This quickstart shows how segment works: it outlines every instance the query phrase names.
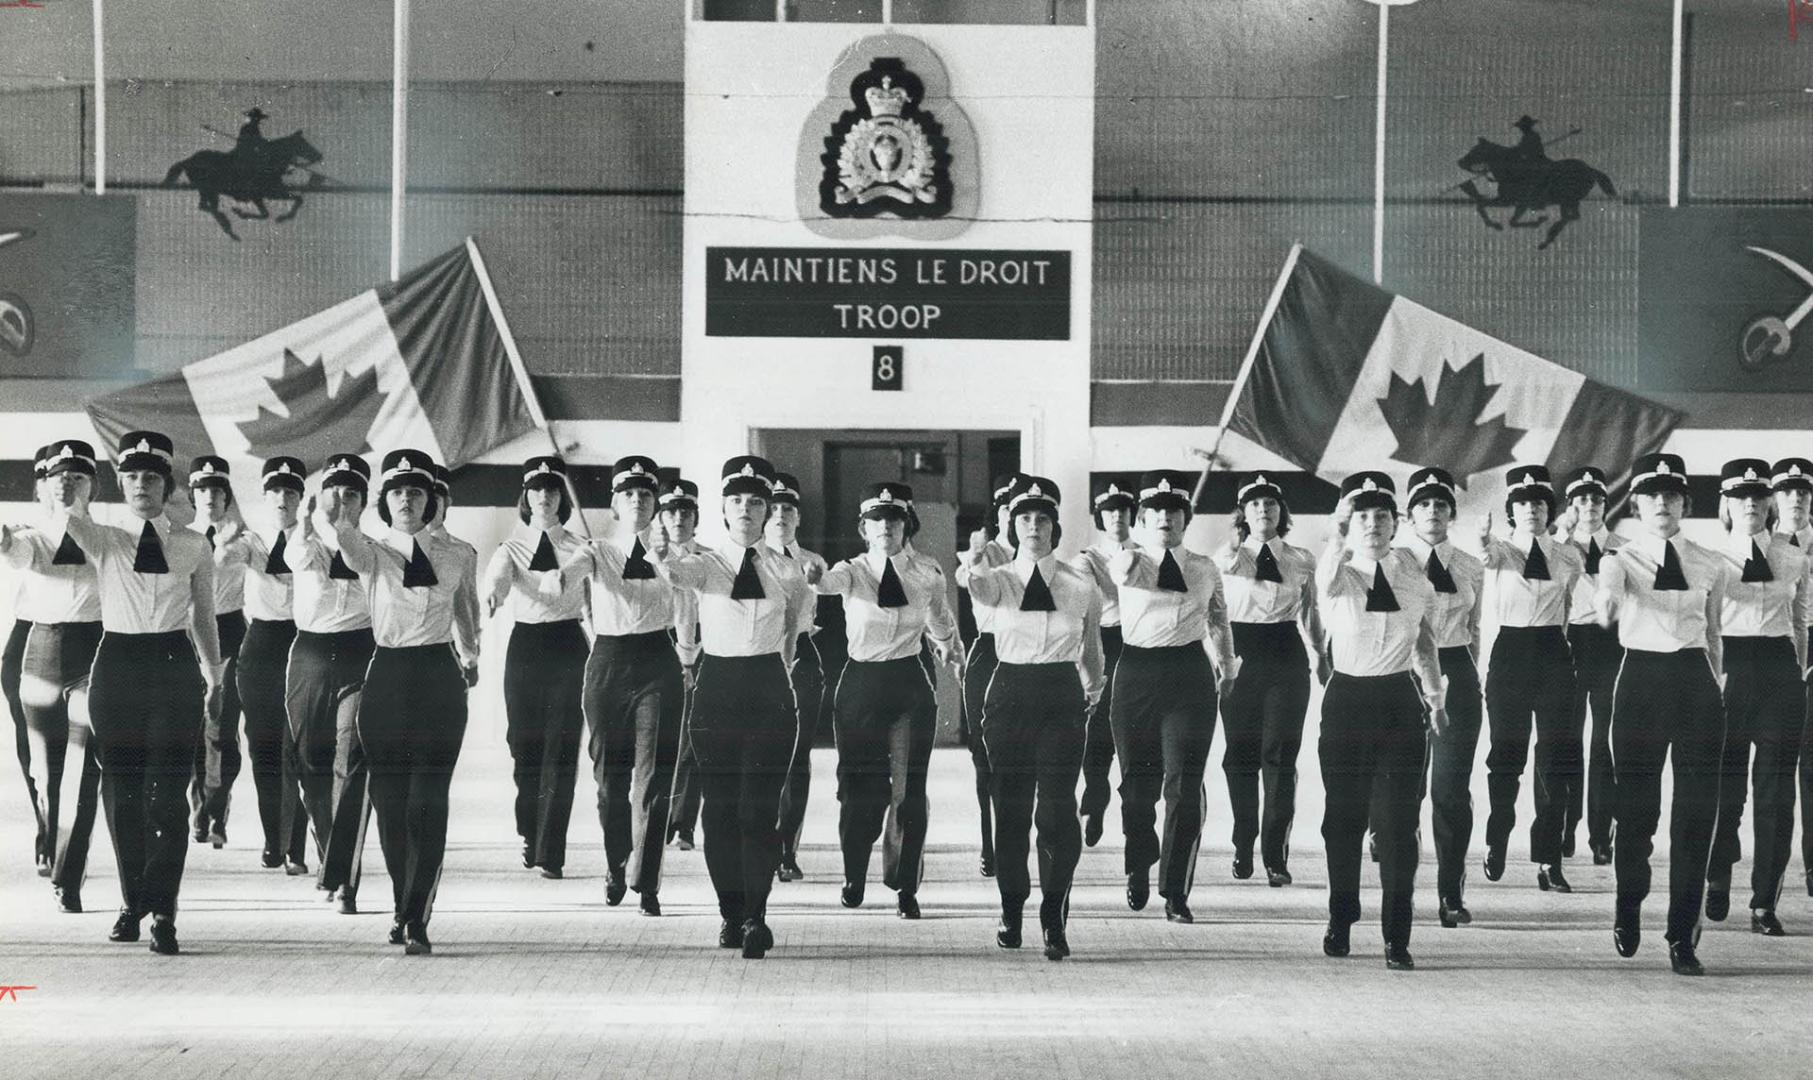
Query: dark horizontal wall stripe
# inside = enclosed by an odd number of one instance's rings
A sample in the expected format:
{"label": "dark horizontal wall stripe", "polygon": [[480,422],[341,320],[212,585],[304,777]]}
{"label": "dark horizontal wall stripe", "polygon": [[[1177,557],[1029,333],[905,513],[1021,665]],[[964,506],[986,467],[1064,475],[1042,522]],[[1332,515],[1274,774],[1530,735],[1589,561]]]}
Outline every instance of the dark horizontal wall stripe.
{"label": "dark horizontal wall stripe", "polygon": [[1091,384],[1091,425],[1097,427],[1186,426],[1217,424],[1231,388],[1230,382],[1127,381],[1096,381]]}
{"label": "dark horizontal wall stripe", "polygon": [[679,378],[659,377],[569,375],[537,376],[531,380],[545,412],[551,420],[621,420],[677,422],[680,418],[681,382]]}

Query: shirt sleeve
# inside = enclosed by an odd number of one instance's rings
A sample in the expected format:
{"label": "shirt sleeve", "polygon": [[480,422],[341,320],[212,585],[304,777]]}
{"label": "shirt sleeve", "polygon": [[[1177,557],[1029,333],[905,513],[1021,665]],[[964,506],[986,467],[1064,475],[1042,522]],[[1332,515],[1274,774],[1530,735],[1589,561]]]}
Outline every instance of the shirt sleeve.
{"label": "shirt sleeve", "polygon": [[818,582],[812,587],[818,595],[848,595],[854,584],[854,573],[853,560],[844,560],[826,570]]}
{"label": "shirt sleeve", "polygon": [[948,652],[953,652],[959,648],[957,621],[948,601],[945,579],[942,569],[928,562],[926,569],[926,586],[930,592],[927,599],[926,633],[936,645]]}

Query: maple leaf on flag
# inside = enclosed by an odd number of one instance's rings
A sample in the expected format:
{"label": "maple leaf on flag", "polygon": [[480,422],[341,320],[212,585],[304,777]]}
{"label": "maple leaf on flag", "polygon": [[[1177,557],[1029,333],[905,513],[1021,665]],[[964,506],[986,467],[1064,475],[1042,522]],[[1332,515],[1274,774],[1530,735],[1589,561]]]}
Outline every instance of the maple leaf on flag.
{"label": "maple leaf on flag", "polygon": [[249,443],[249,455],[263,459],[281,455],[297,456],[306,462],[318,462],[337,452],[369,452],[368,437],[386,397],[378,388],[376,365],[360,376],[343,376],[337,395],[328,393],[327,376],[321,357],[308,364],[286,347],[282,372],[274,378],[267,376],[265,380],[287,410],[287,417],[260,406],[257,418],[237,425]]}
{"label": "maple leaf on flag", "polygon": [[1398,442],[1393,459],[1418,466],[1437,466],[1449,469],[1464,489],[1467,476],[1515,462],[1514,449],[1527,431],[1509,426],[1502,414],[1484,423],[1478,422],[1500,387],[1486,382],[1483,353],[1458,368],[1451,368],[1444,362],[1432,404],[1421,377],[1409,383],[1393,372],[1386,397],[1378,399],[1379,407]]}

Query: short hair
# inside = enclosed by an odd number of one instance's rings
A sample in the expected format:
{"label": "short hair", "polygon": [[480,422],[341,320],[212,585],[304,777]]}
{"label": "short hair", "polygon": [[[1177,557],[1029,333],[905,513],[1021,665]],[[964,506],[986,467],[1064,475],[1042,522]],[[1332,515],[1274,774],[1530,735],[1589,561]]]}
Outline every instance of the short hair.
{"label": "short hair", "polygon": [[1557,507],[1555,494],[1547,487],[1536,489],[1527,488],[1517,489],[1521,494],[1507,494],[1504,505],[1505,513],[1508,519],[1513,515],[1513,507],[1519,502],[1542,502],[1546,507],[1551,520],[1555,516]]}
{"label": "short hair", "polygon": [[[1240,541],[1244,542],[1250,535],[1251,527],[1246,521],[1244,512],[1245,502],[1235,507],[1232,516],[1233,527]],[[1292,521],[1291,512],[1286,501],[1277,499],[1280,512],[1276,535],[1281,538],[1289,534]]]}
{"label": "short hair", "polygon": [[[573,503],[566,486],[563,482],[558,487],[560,499],[557,515],[558,521],[563,525],[569,520],[573,510]],[[527,496],[529,489],[525,487],[519,494],[517,507],[519,519],[525,524],[529,524],[531,516]]]}
{"label": "short hair", "polygon": [[[1765,532],[1772,532],[1780,519],[1771,492],[1769,497],[1765,501]],[[1733,524],[1729,511],[1729,497],[1721,497],[1719,501],[1719,521],[1728,533],[1732,531]]]}
{"label": "short hair", "polygon": [[[1061,541],[1062,535],[1062,527],[1056,514],[1041,507],[1030,511],[1047,517],[1052,522],[1052,547],[1054,552]],[[1018,515],[1010,515],[1007,530],[1008,543],[1017,551],[1020,544],[1014,524],[1014,519]]]}
{"label": "short hair", "polygon": [[425,525],[433,523],[439,510],[439,503],[431,481],[424,483],[411,482],[384,489],[380,493],[377,505],[377,510],[381,520],[387,526],[393,524],[387,501],[388,494],[395,490],[415,489],[424,491],[427,497],[423,520]]}

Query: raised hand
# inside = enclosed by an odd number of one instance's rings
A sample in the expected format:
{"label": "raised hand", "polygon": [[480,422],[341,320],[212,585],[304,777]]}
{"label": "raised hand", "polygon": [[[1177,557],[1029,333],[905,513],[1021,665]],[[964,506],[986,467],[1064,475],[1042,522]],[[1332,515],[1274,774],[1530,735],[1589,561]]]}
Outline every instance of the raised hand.
{"label": "raised hand", "polygon": [[1493,515],[1489,509],[1479,521],[1477,535],[1479,543],[1482,548],[1490,544],[1492,537]]}
{"label": "raised hand", "polygon": [[823,579],[825,569],[817,560],[806,560],[802,567],[802,572],[807,584],[815,586]]}
{"label": "raised hand", "polygon": [[968,547],[965,552],[972,559],[978,558],[988,543],[987,529],[980,528],[975,530],[970,534]]}

